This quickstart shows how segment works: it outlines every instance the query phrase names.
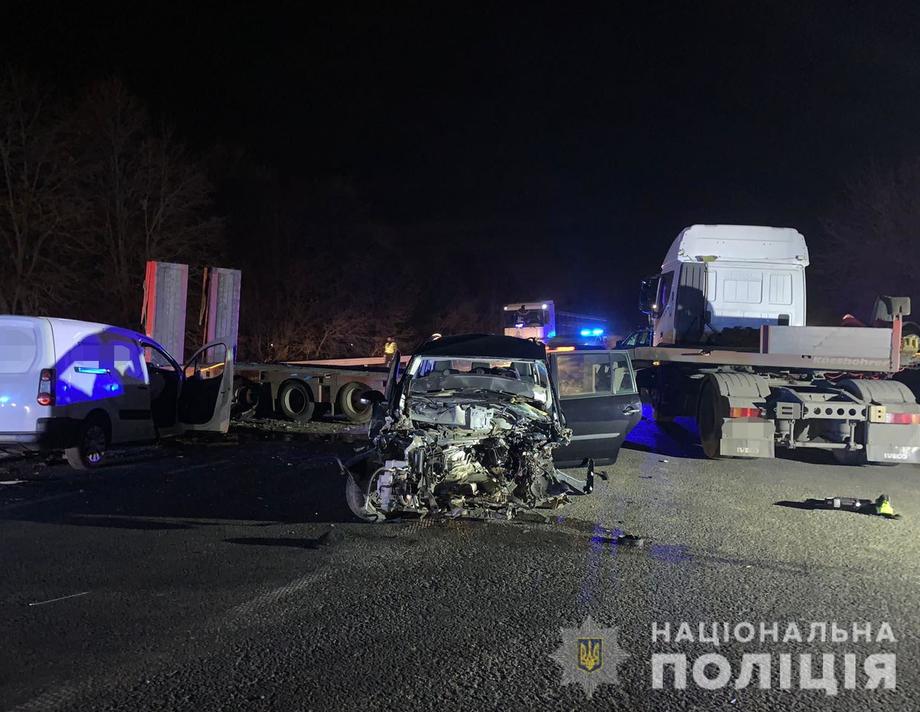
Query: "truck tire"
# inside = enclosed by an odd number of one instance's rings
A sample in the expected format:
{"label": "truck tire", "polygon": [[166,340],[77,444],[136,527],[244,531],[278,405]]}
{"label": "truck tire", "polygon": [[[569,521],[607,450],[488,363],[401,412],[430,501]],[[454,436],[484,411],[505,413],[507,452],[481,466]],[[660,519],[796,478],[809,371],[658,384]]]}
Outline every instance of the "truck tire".
{"label": "truck tire", "polygon": [[344,414],[351,422],[360,423],[366,422],[370,419],[372,410],[372,404],[368,403],[361,403],[359,399],[366,392],[370,390],[366,384],[359,382],[349,382],[342,386],[338,393],[337,400],[338,410]]}
{"label": "truck tire", "polygon": [[295,380],[291,380],[283,383],[278,392],[278,411],[286,418],[295,422],[307,422],[312,418],[315,407],[315,403],[311,391],[305,383]]}
{"label": "truck tire", "polygon": [[853,466],[858,466],[867,465],[867,461],[866,450],[853,450],[833,449],[832,451],[834,460],[840,465]]}
{"label": "truck tire", "polygon": [[721,458],[722,418],[721,394],[715,381],[708,379],[701,390],[698,406],[697,422],[701,444],[705,455],[712,460]]}
{"label": "truck tire", "polygon": [[64,450],[65,458],[70,467],[76,470],[88,470],[97,468],[103,464],[108,448],[110,440],[110,425],[107,417],[99,413],[91,413],[81,424],[79,430],[77,444]]}
{"label": "truck tire", "polygon": [[652,410],[653,420],[658,424],[666,424],[673,423],[675,416],[668,413],[662,402],[662,393],[660,389],[656,389],[652,391]]}
{"label": "truck tire", "polygon": [[[912,404],[916,402],[915,398],[909,387],[900,381],[890,380],[847,379],[839,382],[840,387],[864,401],[887,404]],[[834,450],[835,456],[841,464],[856,465],[864,465],[869,464],[883,466],[894,466],[898,463],[879,460],[868,460],[868,453],[864,450],[852,452]]]}

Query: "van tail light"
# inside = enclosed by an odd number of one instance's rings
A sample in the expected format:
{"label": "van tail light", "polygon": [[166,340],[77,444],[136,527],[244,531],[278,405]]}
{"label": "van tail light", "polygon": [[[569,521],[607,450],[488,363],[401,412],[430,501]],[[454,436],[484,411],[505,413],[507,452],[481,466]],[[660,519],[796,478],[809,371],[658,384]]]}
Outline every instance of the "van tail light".
{"label": "van tail light", "polygon": [[55,404],[54,385],[54,369],[42,369],[40,377],[39,387],[37,397],[37,404],[44,406],[52,406]]}

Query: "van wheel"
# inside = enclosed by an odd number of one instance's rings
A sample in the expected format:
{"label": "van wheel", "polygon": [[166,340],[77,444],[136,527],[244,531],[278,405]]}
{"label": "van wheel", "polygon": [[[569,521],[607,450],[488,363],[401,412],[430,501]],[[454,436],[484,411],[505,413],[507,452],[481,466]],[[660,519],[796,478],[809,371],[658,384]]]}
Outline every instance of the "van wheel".
{"label": "van wheel", "polygon": [[297,422],[308,422],[312,417],[316,406],[308,387],[300,381],[288,381],[281,386],[278,396],[278,409],[283,416],[290,420]]}
{"label": "van wheel", "polygon": [[370,403],[362,403],[360,399],[363,394],[369,390],[366,384],[358,382],[350,382],[341,387],[337,398],[339,410],[352,422],[359,423],[367,422],[371,418],[372,406]]}
{"label": "van wheel", "polygon": [[97,415],[92,415],[81,423],[78,444],[65,450],[65,459],[72,468],[78,470],[86,470],[98,468],[104,462],[109,442],[108,423],[104,417]]}

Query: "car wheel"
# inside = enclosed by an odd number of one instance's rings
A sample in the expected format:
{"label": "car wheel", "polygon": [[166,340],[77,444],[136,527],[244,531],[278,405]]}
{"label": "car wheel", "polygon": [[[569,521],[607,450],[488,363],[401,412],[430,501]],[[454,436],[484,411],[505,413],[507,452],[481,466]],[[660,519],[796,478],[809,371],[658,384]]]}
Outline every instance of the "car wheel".
{"label": "car wheel", "polygon": [[91,415],[81,425],[77,445],[65,449],[65,459],[72,468],[78,470],[85,470],[94,469],[102,465],[105,459],[109,443],[109,430],[107,421],[103,416]]}
{"label": "car wheel", "polygon": [[372,410],[372,404],[368,402],[362,403],[360,399],[363,394],[369,390],[366,384],[358,382],[348,382],[340,390],[338,396],[338,402],[339,410],[351,421],[357,423],[362,423],[366,422],[370,419]]}
{"label": "car wheel", "polygon": [[281,386],[278,395],[278,408],[281,414],[288,419],[297,422],[307,422],[312,418],[316,404],[308,387],[300,381],[288,381]]}

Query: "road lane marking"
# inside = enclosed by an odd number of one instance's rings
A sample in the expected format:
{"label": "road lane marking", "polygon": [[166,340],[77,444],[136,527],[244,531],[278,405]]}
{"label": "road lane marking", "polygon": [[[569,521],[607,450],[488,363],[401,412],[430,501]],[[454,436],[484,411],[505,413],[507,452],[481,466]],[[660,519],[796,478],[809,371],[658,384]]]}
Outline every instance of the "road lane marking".
{"label": "road lane marking", "polygon": [[184,468],[173,470],[168,474],[177,474],[189,472],[210,467],[215,467],[235,462],[231,459],[219,460],[221,461],[203,463]]}
{"label": "road lane marking", "polygon": [[76,496],[84,493],[81,492],[67,492],[34,500],[30,500],[11,504],[0,507],[0,513],[9,511],[23,507],[41,504]]}
{"label": "road lane marking", "polygon": [[77,593],[59,597],[43,601],[35,602],[31,602],[27,605],[32,606],[37,606],[82,596],[86,595],[90,593],[90,591],[86,591]]}

